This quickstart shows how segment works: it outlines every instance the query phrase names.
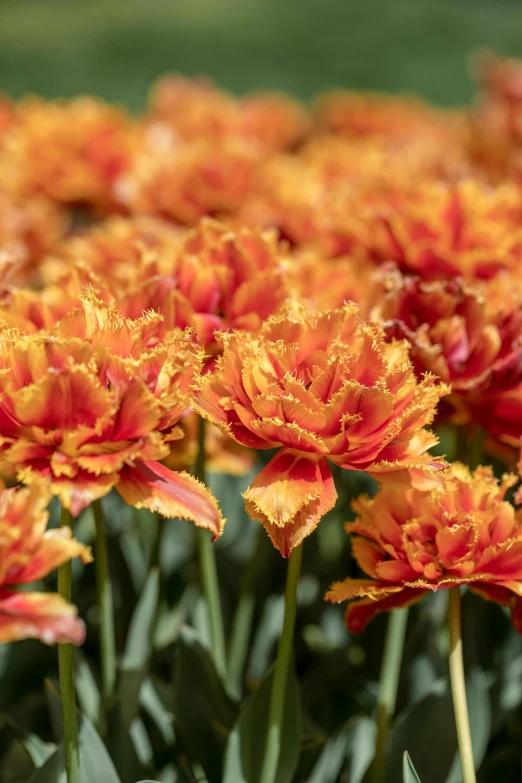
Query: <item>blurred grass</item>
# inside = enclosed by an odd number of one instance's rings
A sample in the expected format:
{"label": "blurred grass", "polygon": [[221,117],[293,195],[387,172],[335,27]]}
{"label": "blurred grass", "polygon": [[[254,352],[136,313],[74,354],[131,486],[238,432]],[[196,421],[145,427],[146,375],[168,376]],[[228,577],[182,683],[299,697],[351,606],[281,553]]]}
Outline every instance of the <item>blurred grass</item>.
{"label": "blurred grass", "polygon": [[465,69],[470,53],[479,46],[490,46],[505,54],[522,54],[522,4],[514,0],[307,0],[83,0],[0,0],[0,89],[17,96],[31,91],[51,98],[89,92],[139,109],[152,80],[167,70],[210,75],[222,86],[238,92],[264,87],[283,89],[305,99],[326,87],[337,85],[361,89],[417,92],[440,104],[457,104],[468,100],[473,90]]}

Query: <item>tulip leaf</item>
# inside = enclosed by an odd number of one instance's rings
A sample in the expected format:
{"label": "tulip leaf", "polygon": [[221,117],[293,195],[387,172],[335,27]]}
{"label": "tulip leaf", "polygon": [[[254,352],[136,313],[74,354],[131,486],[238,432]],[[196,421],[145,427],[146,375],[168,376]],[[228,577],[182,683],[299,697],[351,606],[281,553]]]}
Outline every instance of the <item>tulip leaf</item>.
{"label": "tulip leaf", "polygon": [[426,781],[439,781],[446,780],[453,763],[457,748],[457,743],[451,694],[448,683],[442,679],[434,683],[430,692],[399,715],[392,729],[389,758],[387,768],[387,780],[400,780],[404,751],[408,748],[414,748],[415,765],[419,776]]}
{"label": "tulip leaf", "polygon": [[95,725],[99,719],[100,713],[101,698],[99,689],[86,658],[80,650],[75,650],[75,687],[82,714],[87,716]]}
{"label": "tulip leaf", "polygon": [[405,751],[403,757],[403,783],[422,783],[414,767],[411,759],[407,751]]}
{"label": "tulip leaf", "polygon": [[45,742],[36,735],[31,733],[24,732],[12,719],[9,715],[1,715],[0,719],[10,730],[23,747],[35,767],[40,768],[56,750],[56,744]]}
{"label": "tulip leaf", "polygon": [[157,568],[153,568],[150,573],[132,617],[120,670],[120,683],[119,687],[121,703],[121,717],[128,727],[136,716],[139,709],[139,695],[142,683],[146,675],[147,664],[152,651],[153,632],[159,596],[159,572]]}
{"label": "tulip leaf", "polygon": [[361,783],[374,757],[376,736],[376,724],[374,720],[368,717],[363,716],[357,718],[351,726],[349,752],[349,777],[350,783]]}
{"label": "tulip leaf", "polygon": [[175,735],[173,726],[174,718],[173,714],[166,709],[151,679],[147,679],[143,684],[140,693],[140,704],[144,711],[148,714],[155,724],[163,740],[168,747],[173,746],[175,739]]}
{"label": "tulip leaf", "polygon": [[63,736],[63,719],[61,697],[59,692],[55,685],[48,679],[44,679],[44,688],[47,705],[49,712],[51,727],[54,739],[58,742]]}
{"label": "tulip leaf", "polygon": [[140,598],[133,613],[121,666],[125,670],[137,670],[143,667],[147,661],[151,651],[152,639],[152,634],[159,594],[159,572],[157,568],[152,568]]}
{"label": "tulip leaf", "polygon": [[[246,702],[229,737],[225,757],[223,783],[258,783],[266,745],[268,719],[273,678],[273,668],[266,675],[259,687]],[[287,680],[282,730],[281,747],[275,783],[286,783],[292,779],[298,764],[301,729],[301,712],[299,687],[292,667]]]}
{"label": "tulip leaf", "polygon": [[[105,746],[90,720],[84,717],[79,728],[79,742],[81,783],[121,783],[117,773]],[[63,743],[60,743],[59,747],[31,777],[29,783],[66,783],[66,776]]]}
{"label": "tulip leaf", "polygon": [[237,716],[238,708],[226,692],[216,669],[210,652],[200,642],[197,634],[193,629],[183,626],[180,630],[175,666],[174,687],[174,708],[175,722],[189,757],[201,764],[209,783],[220,783],[221,777],[222,760],[228,736]]}

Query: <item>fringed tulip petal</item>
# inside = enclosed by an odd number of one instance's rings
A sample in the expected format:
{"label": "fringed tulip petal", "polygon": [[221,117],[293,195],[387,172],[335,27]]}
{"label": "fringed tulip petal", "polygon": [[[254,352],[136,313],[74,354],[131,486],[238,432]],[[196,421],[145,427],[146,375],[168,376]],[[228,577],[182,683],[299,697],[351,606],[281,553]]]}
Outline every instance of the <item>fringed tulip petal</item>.
{"label": "fringed tulip petal", "polygon": [[221,535],[225,522],[219,509],[217,502],[208,488],[189,474],[174,472],[157,462],[144,460],[133,467],[126,467],[121,471],[119,482],[116,486],[118,492],[128,504],[137,508],[146,508],[172,518],[178,517],[192,521],[195,525],[210,530],[215,538]]}
{"label": "fringed tulip petal", "polygon": [[38,639],[48,645],[59,643],[71,643],[78,646],[84,643],[85,629],[83,622],[77,617],[77,611],[75,607],[67,603],[61,596],[54,594],[27,592],[0,593],[0,643],[32,638]]}
{"label": "fringed tulip petal", "polygon": [[335,504],[337,496],[332,475],[327,460],[316,457],[305,455],[295,451],[282,449],[257,476],[244,494],[246,509],[252,519],[260,521],[265,527],[272,541],[284,557],[288,557],[294,547],[298,546],[306,536],[313,531],[321,519]]}
{"label": "fringed tulip petal", "polygon": [[348,627],[353,631],[361,630],[378,611],[385,611],[418,600],[429,592],[465,584],[485,598],[511,607],[515,624],[520,627],[522,588],[522,510],[516,510],[504,497],[517,478],[509,475],[498,481],[490,468],[478,467],[473,474],[464,465],[455,462],[431,482],[403,484],[385,482],[380,492],[372,499],[362,496],[353,505],[358,517],[346,526],[347,532],[353,535],[353,555],[358,564],[373,580],[348,579],[332,586],[325,598],[337,602],[356,599],[347,612]]}

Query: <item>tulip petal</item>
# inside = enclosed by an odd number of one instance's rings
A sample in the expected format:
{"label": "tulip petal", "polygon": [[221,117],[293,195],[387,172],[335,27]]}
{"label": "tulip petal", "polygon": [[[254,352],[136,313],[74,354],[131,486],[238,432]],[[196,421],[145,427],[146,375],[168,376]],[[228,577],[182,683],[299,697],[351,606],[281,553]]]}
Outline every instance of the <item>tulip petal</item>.
{"label": "tulip petal", "polygon": [[146,508],[172,518],[178,517],[192,521],[196,526],[209,529],[216,538],[222,533],[225,521],[222,516],[215,498],[207,487],[189,474],[172,471],[156,461],[138,462],[134,467],[127,466],[122,470],[116,489],[128,504],[137,508]]}
{"label": "tulip petal", "polygon": [[429,591],[405,587],[401,588],[400,592],[393,592],[383,593],[382,597],[378,599],[371,597],[364,598],[349,605],[345,617],[346,626],[351,633],[361,633],[366,627],[369,622],[379,613],[395,609],[408,607],[421,600]]}
{"label": "tulip petal", "polygon": [[337,496],[330,468],[326,459],[312,455],[307,455],[283,448],[256,477],[244,495],[246,509],[252,519],[259,521],[263,524],[274,544],[284,557],[288,557],[293,548],[301,543],[303,539],[313,531],[321,519],[335,504]]}
{"label": "tulip petal", "polygon": [[76,607],[67,603],[60,595],[34,592],[1,592],[0,597],[0,643],[15,641],[30,638],[37,638],[46,644],[65,643],[71,643],[78,646],[83,643],[85,636],[85,628],[83,623],[77,616]]}

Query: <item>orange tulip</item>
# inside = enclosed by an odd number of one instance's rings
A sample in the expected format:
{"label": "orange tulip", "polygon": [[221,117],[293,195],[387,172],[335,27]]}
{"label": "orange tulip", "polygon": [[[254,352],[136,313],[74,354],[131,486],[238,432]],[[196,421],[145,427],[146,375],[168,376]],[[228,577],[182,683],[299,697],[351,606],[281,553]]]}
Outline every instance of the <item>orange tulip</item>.
{"label": "orange tulip", "polygon": [[518,188],[509,184],[490,189],[476,180],[467,180],[455,185],[431,183],[416,187],[409,186],[384,203],[379,202],[375,208],[369,207],[361,219],[367,233],[355,235],[354,243],[369,254],[376,261],[395,261],[402,270],[418,274],[425,279],[440,279],[461,276],[467,279],[490,279],[500,272],[518,270],[522,256],[522,197]]}
{"label": "orange tulip", "polygon": [[170,471],[157,462],[169,455],[169,443],[183,434],[176,424],[189,405],[192,386],[197,381],[203,358],[190,333],[177,330],[153,350],[146,347],[161,317],[148,314],[138,321],[124,320],[114,308],[86,295],[78,308],[69,312],[53,330],[23,337],[17,331],[3,330],[0,348],[0,418],[2,458],[14,466],[21,482],[30,483],[42,476],[48,478],[52,491],[74,515],[115,487],[127,502],[137,507],[146,507],[168,516],[187,518],[219,535],[223,522],[215,500],[208,490],[191,476]]}
{"label": "orange tulip", "polygon": [[226,140],[218,146],[215,142],[203,138],[188,142],[170,142],[166,145],[143,145],[134,156],[129,167],[114,184],[114,194],[120,207],[135,215],[150,215],[167,219],[178,224],[192,226],[204,216],[227,216],[236,213],[253,189],[263,155],[241,140]]}
{"label": "orange tulip", "polygon": [[0,191],[0,280],[3,285],[23,285],[40,283],[38,265],[42,258],[65,233],[68,221],[62,211],[43,198],[13,197]]}
{"label": "orange tulip", "polygon": [[467,467],[455,462],[429,489],[384,486],[373,500],[362,495],[352,506],[358,515],[355,521],[346,525],[346,531],[352,535],[352,552],[358,564],[369,578],[349,579],[332,585],[326,596],[327,600],[335,603],[355,599],[347,608],[346,623],[351,632],[361,632],[375,615],[383,611],[411,605],[437,589],[448,589],[456,585],[468,584],[471,590],[488,599],[512,608],[515,626],[522,631],[522,616],[519,599],[522,595],[522,513],[505,500],[506,491],[518,480],[513,475],[506,475],[499,484],[490,467],[480,467],[472,474]]}
{"label": "orange tulip", "polygon": [[3,136],[0,163],[3,187],[23,197],[41,195],[59,203],[72,204],[80,203],[105,208],[113,201],[111,190],[114,181],[128,165],[130,153],[135,143],[130,119],[123,110],[116,109],[94,98],[83,97],[67,102],[49,102],[34,98],[27,99],[18,106],[14,120]]}
{"label": "orange tulip", "polygon": [[522,433],[522,373],[520,368],[522,353],[522,287],[511,275],[500,275],[484,284],[472,287],[458,280],[427,282],[415,277],[403,277],[395,271],[384,276],[373,297],[378,303],[372,310],[372,316],[383,321],[388,339],[406,338],[412,346],[410,356],[418,376],[428,371],[438,376],[445,382],[451,384],[451,393],[443,402],[440,414],[449,415],[457,422],[481,426],[497,438],[517,448]]}
{"label": "orange tulip", "polygon": [[259,474],[245,494],[247,508],[252,517],[263,523],[274,543],[286,557],[316,525],[320,519],[335,503],[336,495],[328,459],[343,468],[378,473],[436,469],[441,464],[425,452],[438,441],[422,427],[432,420],[437,402],[447,390],[427,376],[420,382],[415,378],[405,343],[386,344],[381,326],[360,322],[355,303],[314,317],[298,310],[269,318],[255,337],[239,333],[223,336],[224,352],[217,362],[216,371],[205,376],[195,398],[198,410],[243,445],[258,449],[281,448],[279,452]]}
{"label": "orange tulip", "polygon": [[50,499],[50,493],[45,484],[40,482],[29,488],[18,488],[4,489],[0,492],[0,643],[27,638],[38,638],[47,644],[62,642],[82,643],[85,633],[83,624],[77,617],[76,609],[58,595],[34,592],[16,591],[14,587],[39,580],[64,563],[75,557],[80,557],[85,564],[92,560],[89,549],[73,539],[69,528],[46,530],[49,515],[46,509]]}
{"label": "orange tulip", "polygon": [[211,81],[203,77],[188,79],[176,74],[167,74],[157,81],[151,91],[149,112],[147,119],[150,128],[157,134],[163,123],[177,136],[189,141],[198,138],[204,138],[214,142],[225,139],[242,138],[264,149],[275,151],[295,146],[307,131],[309,123],[307,115],[301,106],[284,94],[272,93],[254,93],[237,99],[213,85]]}
{"label": "orange tulip", "polygon": [[382,137],[406,140],[419,135],[435,134],[452,114],[443,112],[416,98],[409,96],[399,97],[376,93],[351,92],[343,90],[334,90],[320,96],[316,101],[315,112],[318,126],[331,132],[352,137]]}

